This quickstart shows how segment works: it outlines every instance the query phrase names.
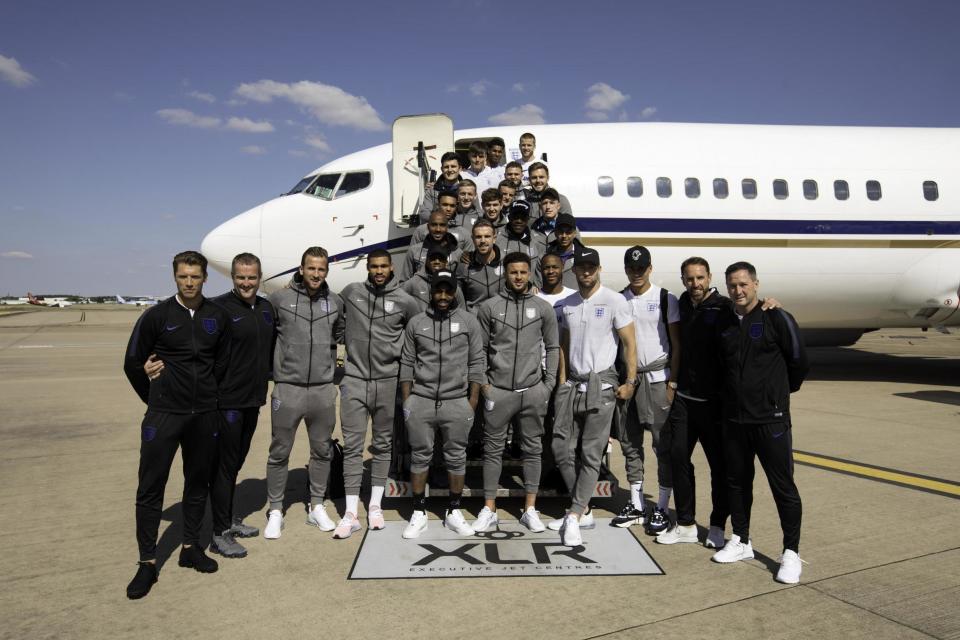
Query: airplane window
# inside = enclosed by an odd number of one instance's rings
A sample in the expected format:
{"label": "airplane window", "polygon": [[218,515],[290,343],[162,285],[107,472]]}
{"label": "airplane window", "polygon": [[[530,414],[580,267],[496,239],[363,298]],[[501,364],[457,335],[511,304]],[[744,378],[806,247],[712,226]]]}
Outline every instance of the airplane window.
{"label": "airplane window", "polygon": [[698,178],[685,178],[685,192],[687,197],[692,198],[698,198],[700,195],[700,184]]}
{"label": "airplane window", "polygon": [[719,199],[724,199],[728,197],[729,191],[727,180],[723,178],[717,178],[713,180],[713,186],[714,196]]}
{"label": "airplane window", "polygon": [[782,179],[776,179],[773,183],[773,190],[775,198],[780,199],[786,199],[788,196],[788,185],[786,180]]}
{"label": "airplane window", "polygon": [[641,197],[643,193],[643,187],[642,178],[634,176],[627,178],[627,192],[630,197]]}
{"label": "airplane window", "polygon": [[753,179],[742,179],[742,194],[745,199],[755,199],[757,196],[757,182]]}
{"label": "airplane window", "polygon": [[601,197],[609,197],[613,195],[614,191],[614,182],[612,177],[608,176],[598,177],[598,192]]}
{"label": "airplane window", "polygon": [[835,180],[834,183],[834,188],[835,196],[837,200],[847,200],[849,197],[849,186],[847,181],[843,180]]}
{"label": "airplane window", "polygon": [[290,195],[300,193],[302,192],[312,183],[316,176],[309,176],[302,179],[289,191],[284,195]]}
{"label": "airplane window", "polygon": [[866,182],[867,196],[869,200],[874,201],[881,199],[882,194],[881,190],[881,186],[879,182],[875,180],[870,180]]}
{"label": "airplane window", "polygon": [[923,184],[923,188],[924,198],[928,201],[936,201],[939,197],[938,187],[937,182],[933,181],[925,181]]}
{"label": "airplane window", "polygon": [[818,198],[818,186],[817,181],[808,179],[803,181],[803,187],[804,197],[809,200],[814,200]]}
{"label": "airplane window", "polygon": [[332,200],[334,196],[334,190],[337,184],[340,180],[342,174],[337,173],[325,174],[318,176],[315,183],[306,189],[305,193],[326,200]]}
{"label": "airplane window", "polygon": [[344,197],[343,196],[369,187],[371,180],[371,176],[369,172],[352,172],[347,173],[336,192],[336,198]]}
{"label": "airplane window", "polygon": [[670,197],[672,194],[672,186],[671,179],[667,177],[658,177],[656,181],[657,193],[659,197],[664,198]]}

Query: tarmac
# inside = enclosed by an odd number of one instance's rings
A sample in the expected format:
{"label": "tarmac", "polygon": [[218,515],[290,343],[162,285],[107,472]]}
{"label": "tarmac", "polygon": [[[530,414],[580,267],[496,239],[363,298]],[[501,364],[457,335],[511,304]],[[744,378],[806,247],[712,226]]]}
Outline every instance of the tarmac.
{"label": "tarmac", "polygon": [[[665,575],[389,580],[346,580],[364,536],[339,541],[301,523],[306,492],[306,436],[301,430],[292,456],[287,526],[280,540],[249,539],[247,559],[219,560],[220,572],[206,576],[176,565],[181,528],[179,458],[174,463],[166,495],[160,543],[161,577],[145,600],[127,601],[123,590],[135,571],[134,502],[142,405],[122,374],[123,351],[140,309],[107,305],[6,312],[0,318],[0,541],[0,638],[289,638],[312,634],[351,638],[428,638],[432,637],[563,638],[943,638],[960,638],[960,336],[900,328],[869,333],[853,347],[811,349],[812,372],[793,402],[796,479],[805,505],[801,555],[805,561],[801,585],[785,586],[773,581],[782,544],[778,518],[762,471],[758,465],[751,527],[756,560],[721,566],[710,562],[711,551],[699,545],[660,546],[639,530],[632,531]],[[240,513],[255,526],[264,525],[266,453],[269,441],[269,413],[265,409],[238,487]],[[698,447],[698,514],[703,521],[709,512],[707,465]],[[388,520],[406,519],[408,500],[385,502]],[[566,503],[551,498],[538,504],[546,516],[560,516]],[[596,503],[598,516],[617,511],[627,495]],[[500,500],[501,517],[519,517],[520,501]],[[615,446],[612,466],[623,482],[622,460]],[[655,464],[647,464],[647,487],[656,487]],[[471,498],[465,508],[475,516],[482,503]]]}

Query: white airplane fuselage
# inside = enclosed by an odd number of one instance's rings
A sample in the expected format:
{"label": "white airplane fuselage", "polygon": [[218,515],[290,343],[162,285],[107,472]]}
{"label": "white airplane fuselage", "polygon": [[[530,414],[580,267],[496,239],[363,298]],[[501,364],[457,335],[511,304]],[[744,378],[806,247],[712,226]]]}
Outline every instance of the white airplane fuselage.
{"label": "white airplane fuselage", "polygon": [[[537,154],[548,152],[551,185],[570,200],[584,243],[601,251],[603,284],[618,289],[626,285],[622,259],[625,248],[640,243],[652,250],[654,282],[680,294],[680,262],[696,254],[710,261],[714,284],[725,294],[723,271],[727,265],[743,259],[757,266],[761,295],[775,295],[806,329],[960,326],[960,162],[960,129],[869,128],[647,123],[618,123],[485,128],[455,132],[457,140],[499,136],[507,140],[508,158],[521,134],[529,129],[537,136]],[[285,286],[307,246],[321,245],[331,254],[329,282],[334,291],[366,277],[364,254],[375,248],[389,248],[396,264],[406,250],[411,228],[396,224],[391,207],[391,144],[385,144],[335,159],[307,176],[369,170],[370,186],[330,200],[300,192],[270,200],[223,223],[207,235],[201,248],[215,269],[228,275],[233,255],[247,250],[261,257],[266,292]],[[835,181],[847,181],[849,196],[842,200],[835,196]],[[657,182],[669,177],[673,194],[659,196]],[[743,180],[756,181],[756,198],[744,197]],[[715,195],[715,179],[726,179],[727,197]],[[786,181],[787,197],[775,197],[776,180]],[[879,183],[879,199],[868,198],[868,181]],[[430,157],[432,167],[439,169],[439,158]]]}

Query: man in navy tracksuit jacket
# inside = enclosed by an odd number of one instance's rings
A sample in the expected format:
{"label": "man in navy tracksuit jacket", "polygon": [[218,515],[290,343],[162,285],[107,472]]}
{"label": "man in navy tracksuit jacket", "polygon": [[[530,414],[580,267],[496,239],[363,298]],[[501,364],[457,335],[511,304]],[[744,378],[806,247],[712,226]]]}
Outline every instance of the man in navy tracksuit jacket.
{"label": "man in navy tracksuit jacket", "polygon": [[724,371],[723,415],[724,421],[722,438],[728,477],[731,518],[734,536],[713,558],[718,562],[732,562],[753,557],[749,534],[755,456],[759,459],[765,471],[779,514],[783,536],[783,551],[777,581],[794,584],[799,581],[801,565],[798,553],[802,511],[801,499],[793,477],[792,437],[789,407],[790,393],[799,389],[809,369],[805,348],[796,322],[790,314],[780,309],[764,311],[757,296],[758,282],[754,265],[739,261],[726,269],[727,289],[735,308],[718,327],[720,354]]}
{"label": "man in navy tracksuit jacket", "polygon": [[[183,513],[183,543],[178,564],[206,573],[217,571],[217,562],[205,555],[198,543],[219,430],[218,389],[224,379],[229,360],[231,320],[223,308],[202,296],[202,286],[206,279],[207,260],[199,252],[187,251],[174,256],[173,265],[178,293],[146,311],[135,326],[125,354],[124,371],[134,389],[147,406],[141,429],[139,480],[136,499],[136,527],[140,558],[138,572],[127,588],[127,597],[134,599],[144,597],[157,579],[156,548],[166,482],[177,448],[181,449],[184,470]],[[151,379],[144,370],[145,362],[154,356],[164,362],[163,370]]]}

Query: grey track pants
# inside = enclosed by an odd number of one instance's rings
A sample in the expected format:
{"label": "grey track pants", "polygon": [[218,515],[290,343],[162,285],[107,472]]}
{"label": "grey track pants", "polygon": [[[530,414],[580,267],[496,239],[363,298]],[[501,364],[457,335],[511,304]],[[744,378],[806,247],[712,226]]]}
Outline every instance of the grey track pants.
{"label": "grey track pants", "polygon": [[308,469],[311,504],[321,504],[325,496],[330,469],[331,451],[331,436],[335,423],[336,387],[333,383],[309,386],[302,386],[280,383],[274,386],[271,400],[272,437],[266,471],[268,501],[271,509],[282,509],[288,474],[288,464],[297,429],[302,419],[305,423],[310,446],[310,455]]}
{"label": "grey track pants", "polygon": [[518,430],[523,454],[524,489],[527,494],[537,494],[541,473],[542,439],[544,420],[551,395],[542,382],[521,392],[491,387],[484,393],[483,476],[484,498],[495,499],[502,468],[503,453],[507,431],[512,419]]}
{"label": "grey track pants", "polygon": [[358,495],[361,488],[363,469],[363,450],[369,416],[372,426],[370,451],[372,455],[371,468],[371,486],[384,486],[389,472],[396,400],[397,378],[366,380],[354,377],[345,377],[340,386],[340,417],[344,443],[344,486],[346,495]]}
{"label": "grey track pants", "polygon": [[406,421],[407,433],[411,450],[410,472],[415,474],[428,471],[434,450],[435,430],[440,430],[443,437],[443,456],[448,473],[455,475],[465,475],[466,449],[470,430],[474,419],[474,412],[466,397],[441,401],[438,406],[434,400],[411,394],[403,405]]}
{"label": "grey track pants", "polygon": [[644,475],[644,432],[649,429],[652,439],[652,447],[657,459],[657,469],[658,483],[660,487],[672,487],[673,483],[669,450],[661,452],[661,435],[670,410],[666,393],[666,382],[651,383],[653,423],[643,424],[638,417],[640,413],[637,405],[640,392],[639,388],[628,402],[618,402],[614,421],[615,429],[625,461],[627,481],[631,483],[642,482]]}
{"label": "grey track pants", "polygon": [[[609,436],[616,397],[614,388],[602,390],[600,408],[587,410],[587,393],[579,391],[574,384],[568,382],[558,386],[555,402],[555,418],[553,430],[552,450],[561,474],[571,494],[573,513],[581,514],[585,511],[596,487],[601,462]],[[579,461],[576,455],[578,444],[580,448]]]}

